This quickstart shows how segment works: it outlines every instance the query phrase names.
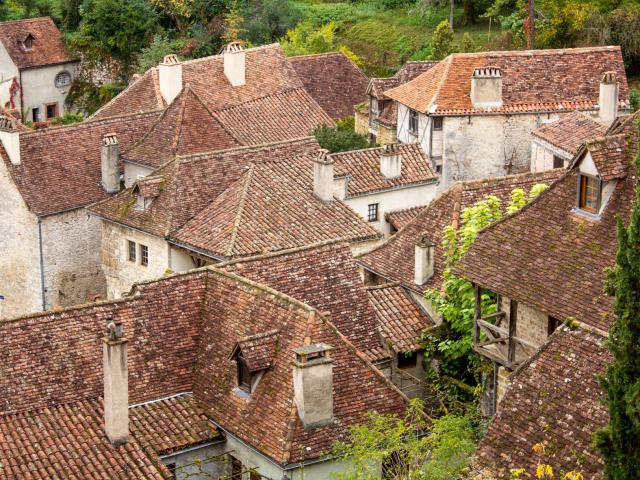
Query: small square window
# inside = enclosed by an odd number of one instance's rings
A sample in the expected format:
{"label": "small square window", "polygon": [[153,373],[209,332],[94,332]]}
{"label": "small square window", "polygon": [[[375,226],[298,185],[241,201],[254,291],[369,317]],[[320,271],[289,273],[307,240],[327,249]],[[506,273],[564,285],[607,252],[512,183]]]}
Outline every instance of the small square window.
{"label": "small square window", "polygon": [[369,204],[368,206],[367,219],[369,222],[373,222],[378,221],[378,209],[379,203],[374,203],[376,204]]}
{"label": "small square window", "polygon": [[145,267],[148,266],[149,262],[149,257],[148,246],[144,245],[140,245],[140,264]]}
{"label": "small square window", "polygon": [[136,262],[136,243],[130,240],[127,241],[128,249],[128,260],[131,262]]}
{"label": "small square window", "polygon": [[403,369],[416,367],[417,363],[417,352],[406,353],[402,352],[397,354],[398,368]]}
{"label": "small square window", "polygon": [[441,131],[443,128],[443,118],[441,117],[433,117],[433,127],[434,131]]}
{"label": "small square window", "polygon": [[409,113],[409,133],[416,135],[418,134],[419,119],[418,112],[410,108]]}
{"label": "small square window", "polygon": [[553,158],[553,168],[555,169],[560,168],[564,168],[564,159],[561,158],[561,157],[554,155]]}
{"label": "small square window", "polygon": [[45,105],[46,109],[46,119],[48,120],[54,118],[58,116],[58,104],[56,103],[51,103],[53,104],[49,104]]}
{"label": "small square window", "polygon": [[601,191],[601,183],[598,178],[587,175],[579,175],[579,184],[578,207],[582,210],[594,214],[598,213],[600,207]]}
{"label": "small square window", "polygon": [[239,354],[236,358],[237,367],[238,383],[238,387],[242,390],[248,393],[251,393],[251,384],[252,376],[246,363],[245,359]]}

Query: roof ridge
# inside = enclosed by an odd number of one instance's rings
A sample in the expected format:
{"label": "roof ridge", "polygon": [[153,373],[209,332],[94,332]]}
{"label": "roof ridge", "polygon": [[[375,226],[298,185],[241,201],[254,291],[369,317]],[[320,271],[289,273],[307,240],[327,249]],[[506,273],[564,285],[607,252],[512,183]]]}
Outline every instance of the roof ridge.
{"label": "roof ridge", "polygon": [[[279,97],[287,94],[291,92],[301,91],[308,93],[304,86],[294,87],[273,93],[269,93],[265,95],[251,99],[251,100],[215,110],[213,111],[215,115],[220,112],[226,112],[247,106],[271,97]],[[301,80],[298,78],[299,82]]]}
{"label": "roof ridge", "polygon": [[187,83],[182,90],[178,98],[180,98],[182,104],[177,116],[176,121],[176,126],[173,137],[174,137],[171,146],[171,155],[173,156],[177,150],[182,132],[182,125],[184,120],[184,116],[186,109],[187,100],[186,97],[191,90],[190,84]]}
{"label": "roof ridge", "polygon": [[346,239],[332,239],[330,240],[326,240],[312,244],[292,248],[288,249],[265,253],[246,257],[242,257],[218,263],[215,265],[222,267],[233,265],[240,263],[244,263],[267,259],[285,255],[289,255],[309,250],[318,249],[339,243],[349,244]]}
{"label": "roof ridge", "polygon": [[3,25],[15,23],[24,23],[40,21],[45,20],[50,20],[55,24],[50,16],[39,16],[41,17],[22,18],[24,19],[8,20],[2,21],[0,22],[0,26]]}
{"label": "roof ridge", "polygon": [[569,55],[582,53],[592,51],[599,51],[620,50],[620,47],[616,45],[607,45],[605,46],[592,46],[567,48],[545,49],[523,50],[503,50],[479,52],[459,52],[450,54],[449,57],[476,57],[499,56],[505,57],[508,56],[529,56],[542,55],[546,56],[557,55]]}
{"label": "roof ridge", "polygon": [[369,291],[386,289],[387,288],[392,288],[396,287],[401,286],[401,283],[397,281],[390,281],[388,282],[383,284],[377,285],[365,285],[365,290]]}
{"label": "roof ridge", "polygon": [[221,130],[228,134],[232,139],[238,143],[238,146],[242,146],[242,142],[236,136],[232,131],[228,130],[220,120],[213,112],[209,107],[202,99],[196,91],[190,86],[190,92],[207,112],[213,121],[219,126]]}
{"label": "roof ridge", "polygon": [[225,149],[182,155],[178,155],[176,156],[185,161],[198,160],[202,157],[213,155],[223,155],[235,152],[246,151],[258,151],[270,147],[278,145],[301,143],[305,141],[315,140],[313,136],[308,136],[306,137],[302,137],[274,142],[265,143],[254,145],[242,145]]}
{"label": "roof ridge", "polygon": [[[461,185],[464,187],[474,187],[478,184],[486,183],[495,184],[502,182],[506,182],[510,180],[516,180],[529,177],[535,178],[542,177],[551,176],[554,171],[563,170],[562,166],[561,168],[554,169],[536,172],[527,172],[517,173],[496,177],[486,177],[478,179],[474,179],[464,180],[456,182],[457,185]],[[470,188],[464,188],[466,192]]]}
{"label": "roof ridge", "polygon": [[92,396],[59,402],[48,403],[40,405],[36,407],[31,406],[28,408],[0,412],[0,418],[7,417],[19,416],[37,412],[42,412],[46,410],[64,408],[72,404],[101,402],[100,401],[103,397],[100,395],[96,396]]}
{"label": "roof ridge", "polygon": [[[214,59],[220,57],[221,59],[224,53],[218,53],[216,54],[198,58],[182,61],[182,65],[188,65],[195,64],[209,60]],[[242,50],[245,52],[251,52],[273,48],[279,47],[280,50],[281,48],[280,44],[276,42],[268,44],[262,45]]]}
{"label": "roof ridge", "polygon": [[227,256],[232,256],[233,252],[233,248],[237,238],[240,225],[249,188],[252,182],[255,165],[254,163],[251,163],[247,172],[246,177],[245,184],[240,197],[238,206],[238,210],[236,214],[227,252]]}
{"label": "roof ridge", "polygon": [[[453,59],[453,55],[450,55],[444,71],[442,74],[440,81],[437,88],[428,104],[427,113],[431,109],[438,97],[443,86],[447,80],[452,63]],[[421,74],[417,78],[432,71],[434,69],[430,69]]]}

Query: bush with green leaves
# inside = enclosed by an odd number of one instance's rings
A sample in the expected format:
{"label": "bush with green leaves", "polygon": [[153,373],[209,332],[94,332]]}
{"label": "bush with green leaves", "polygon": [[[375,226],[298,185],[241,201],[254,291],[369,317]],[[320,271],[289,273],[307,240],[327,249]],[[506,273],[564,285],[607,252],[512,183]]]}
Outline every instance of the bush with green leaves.
{"label": "bush with green leaves", "polygon": [[252,44],[259,45],[270,43],[276,41],[285,35],[287,31],[293,29],[302,19],[302,13],[292,2],[280,0],[247,0],[240,13],[243,20],[242,22],[243,38]]}
{"label": "bush with green leaves", "polygon": [[161,63],[165,56],[171,54],[176,54],[184,48],[184,41],[177,39],[171,39],[166,32],[161,32],[153,36],[153,40],[150,45],[142,49],[138,57],[136,70],[140,73],[143,73],[149,69],[156,66]]}
{"label": "bush with green leaves", "polygon": [[353,130],[345,126],[330,127],[324,124],[313,129],[313,134],[322,148],[326,149],[331,153],[347,151],[367,148],[373,146],[368,140],[366,136],[357,133]]}
{"label": "bush with green leaves", "polygon": [[432,60],[442,60],[454,51],[454,35],[449,25],[448,20],[443,20],[437,27],[432,37],[431,45],[432,51]]}

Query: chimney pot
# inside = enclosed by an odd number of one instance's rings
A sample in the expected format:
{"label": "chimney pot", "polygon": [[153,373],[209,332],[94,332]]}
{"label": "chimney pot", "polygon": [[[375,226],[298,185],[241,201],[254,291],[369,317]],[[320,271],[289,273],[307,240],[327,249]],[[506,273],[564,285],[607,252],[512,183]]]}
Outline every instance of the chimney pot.
{"label": "chimney pot", "polygon": [[333,421],[333,383],[332,360],[330,354],[332,347],[321,343],[307,345],[294,349],[295,358],[293,364],[294,397],[299,416],[305,429],[327,425]]}
{"label": "chimney pot", "polygon": [[402,172],[402,160],[399,154],[397,144],[386,144],[383,148],[380,158],[380,170],[382,175],[387,179],[392,179],[400,177]]}
{"label": "chimney pot", "polygon": [[324,202],[329,202],[333,200],[334,172],[334,161],[328,154],[328,150],[322,148],[314,161],[314,194]]}
{"label": "chimney pot", "polygon": [[470,95],[473,106],[479,108],[496,108],[502,106],[502,75],[499,67],[485,67],[475,68],[471,80],[471,90]]}
{"label": "chimney pot", "polygon": [[164,57],[163,62],[158,66],[159,84],[160,92],[167,104],[170,104],[179,94],[182,90],[183,86],[182,71],[182,64],[174,53]]}
{"label": "chimney pot", "polygon": [[102,185],[106,192],[111,193],[119,192],[120,187],[120,168],[119,164],[120,156],[119,145],[117,137],[115,133],[108,133],[103,136],[101,151],[101,163]]}
{"label": "chimney pot", "polygon": [[239,42],[232,42],[225,46],[223,53],[223,66],[225,75],[233,87],[241,86],[246,84],[246,53]]}
{"label": "chimney pot", "polygon": [[599,109],[598,114],[600,121],[608,125],[612,123],[618,115],[619,84],[617,80],[617,74],[613,71],[609,71],[604,73],[603,77],[600,84],[599,97]]}
{"label": "chimney pot", "polygon": [[432,277],[434,273],[435,263],[435,244],[425,235],[421,235],[416,243],[415,248],[414,281],[416,285],[422,285]]}
{"label": "chimney pot", "polygon": [[107,318],[107,331],[103,342],[104,402],[105,432],[110,441],[115,447],[127,443],[129,434],[128,415],[128,357],[127,352],[128,340],[124,338],[124,334],[121,322]]}
{"label": "chimney pot", "polygon": [[11,163],[16,166],[21,165],[20,146],[20,133],[15,127],[15,121],[6,116],[0,116],[0,140],[8,156]]}

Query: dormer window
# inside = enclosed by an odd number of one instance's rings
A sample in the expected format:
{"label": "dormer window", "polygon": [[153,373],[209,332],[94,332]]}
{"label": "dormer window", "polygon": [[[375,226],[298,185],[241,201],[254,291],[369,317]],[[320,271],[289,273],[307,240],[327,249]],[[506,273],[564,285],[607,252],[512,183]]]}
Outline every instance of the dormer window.
{"label": "dormer window", "polygon": [[278,331],[270,331],[264,333],[247,337],[239,341],[234,348],[230,357],[236,364],[236,393],[244,396],[252,394],[255,390],[265,372],[271,367],[276,350],[278,335]]}
{"label": "dormer window", "polygon": [[24,51],[32,51],[33,47],[33,42],[34,36],[30,33],[25,33],[20,40],[20,42],[21,46]]}
{"label": "dormer window", "polygon": [[602,185],[599,178],[581,173],[578,178],[579,185],[578,186],[578,208],[583,211],[594,214],[598,213],[600,209],[602,193]]}
{"label": "dormer window", "polygon": [[237,368],[238,388],[242,390],[247,393],[251,393],[252,379],[252,375],[246,361],[240,353],[236,358]]}

